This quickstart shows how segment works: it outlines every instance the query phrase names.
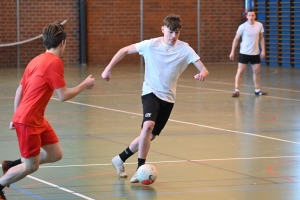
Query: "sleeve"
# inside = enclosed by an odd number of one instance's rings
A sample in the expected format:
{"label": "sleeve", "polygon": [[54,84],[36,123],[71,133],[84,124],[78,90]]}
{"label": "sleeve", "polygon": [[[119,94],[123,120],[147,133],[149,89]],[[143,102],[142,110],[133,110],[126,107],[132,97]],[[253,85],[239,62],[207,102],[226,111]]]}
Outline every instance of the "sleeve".
{"label": "sleeve", "polygon": [[22,77],[21,81],[20,79],[20,84],[24,85],[25,81],[24,77]]}
{"label": "sleeve", "polygon": [[237,31],[237,35],[238,34],[242,35],[244,31],[244,24],[240,25]]}
{"label": "sleeve", "polygon": [[193,63],[199,60],[200,60],[200,58],[198,54],[193,50],[195,49],[192,49],[188,44],[187,46],[187,51],[189,56],[188,57],[188,64]]}
{"label": "sleeve", "polygon": [[135,46],[140,55],[145,55],[145,54],[151,43],[151,39],[149,40],[145,40],[135,44]]}
{"label": "sleeve", "polygon": [[49,65],[45,74],[48,83],[51,88],[51,89],[55,89],[65,87],[66,85],[64,77],[64,69],[63,64],[61,60],[62,59],[54,59]]}
{"label": "sleeve", "polygon": [[28,67],[26,67],[24,72],[23,75],[23,76],[20,81],[20,84],[24,85],[26,81],[26,77],[28,73]]}
{"label": "sleeve", "polygon": [[261,26],[260,34],[261,33],[265,32],[264,31],[264,28],[262,23]]}

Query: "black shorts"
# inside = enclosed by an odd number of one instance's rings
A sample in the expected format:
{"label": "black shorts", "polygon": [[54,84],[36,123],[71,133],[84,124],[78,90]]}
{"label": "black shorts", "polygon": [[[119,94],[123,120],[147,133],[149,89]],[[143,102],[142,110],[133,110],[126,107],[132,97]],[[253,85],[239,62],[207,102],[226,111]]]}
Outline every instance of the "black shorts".
{"label": "black shorts", "polygon": [[239,54],[239,63],[246,64],[248,64],[250,62],[252,64],[260,64],[261,60],[260,61],[260,56],[258,55],[251,55]]}
{"label": "black shorts", "polygon": [[143,107],[143,120],[141,128],[142,126],[143,128],[143,123],[146,121],[154,121],[155,123],[152,133],[154,135],[159,135],[162,130],[167,122],[168,120],[174,105],[174,103],[170,103],[162,100],[157,97],[152,93],[148,94],[141,96]]}

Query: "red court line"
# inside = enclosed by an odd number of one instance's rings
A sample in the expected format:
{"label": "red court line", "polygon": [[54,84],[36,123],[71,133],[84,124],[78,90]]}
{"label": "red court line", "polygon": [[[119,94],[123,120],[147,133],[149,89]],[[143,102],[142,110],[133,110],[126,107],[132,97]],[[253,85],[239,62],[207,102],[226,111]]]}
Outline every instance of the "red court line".
{"label": "red court line", "polygon": [[275,172],[274,169],[275,167],[279,167],[278,166],[287,164],[288,163],[295,162],[298,160],[289,160],[291,161],[287,161],[276,163],[274,164],[269,166],[267,169],[268,173],[269,173],[277,177],[283,178],[284,179],[290,182],[295,183],[299,183],[295,181],[294,180],[287,176],[284,176],[280,174]]}

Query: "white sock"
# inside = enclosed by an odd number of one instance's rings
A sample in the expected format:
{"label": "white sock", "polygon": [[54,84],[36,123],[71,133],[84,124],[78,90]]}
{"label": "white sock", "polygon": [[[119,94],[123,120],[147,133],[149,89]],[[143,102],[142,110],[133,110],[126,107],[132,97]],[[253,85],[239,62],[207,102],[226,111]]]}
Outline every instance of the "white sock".
{"label": "white sock", "polygon": [[260,89],[255,89],[256,94],[258,92],[260,92]]}
{"label": "white sock", "polygon": [[239,92],[239,89],[237,88],[235,88],[235,92]]}

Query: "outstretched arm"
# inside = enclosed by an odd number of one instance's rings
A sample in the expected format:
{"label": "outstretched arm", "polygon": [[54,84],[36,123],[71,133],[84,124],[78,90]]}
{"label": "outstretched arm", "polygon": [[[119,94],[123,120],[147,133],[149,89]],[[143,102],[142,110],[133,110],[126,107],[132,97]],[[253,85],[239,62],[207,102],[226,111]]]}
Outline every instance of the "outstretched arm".
{"label": "outstretched arm", "polygon": [[111,74],[110,72],[114,65],[120,61],[125,55],[130,54],[138,53],[138,51],[136,49],[135,44],[133,44],[128,46],[127,46],[119,50],[114,56],[108,65],[105,69],[102,74],[102,78],[106,80],[106,81],[110,81],[109,80],[111,76]]}
{"label": "outstretched arm", "polygon": [[62,102],[66,101],[70,99],[71,99],[76,96],[81,92],[86,89],[92,89],[94,85],[95,79],[91,77],[93,76],[91,75],[89,75],[84,81],[77,86],[73,88],[66,88],[66,87],[55,89],[59,99]]}
{"label": "outstretched arm", "polygon": [[200,81],[204,81],[205,79],[209,74],[208,70],[206,68],[203,63],[199,60],[193,63],[195,66],[200,72],[200,73],[195,75],[194,77],[195,79]]}
{"label": "outstretched arm", "polygon": [[241,35],[240,34],[236,34],[236,35],[233,41],[232,46],[231,52],[229,56],[230,59],[233,60],[234,60],[234,55],[236,47],[240,39]]}

